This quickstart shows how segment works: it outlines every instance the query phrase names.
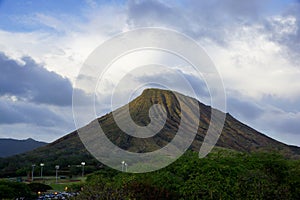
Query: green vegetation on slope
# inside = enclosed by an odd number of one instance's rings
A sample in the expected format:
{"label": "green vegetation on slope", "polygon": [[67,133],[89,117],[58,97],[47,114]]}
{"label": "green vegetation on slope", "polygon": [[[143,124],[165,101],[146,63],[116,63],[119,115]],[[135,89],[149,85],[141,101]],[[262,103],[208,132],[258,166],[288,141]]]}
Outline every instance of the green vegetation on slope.
{"label": "green vegetation on slope", "polygon": [[158,171],[144,174],[128,174],[119,172],[109,169],[104,169],[89,176],[82,192],[77,198],[81,199],[273,199],[300,199],[300,160],[289,160],[277,154],[267,153],[241,153],[225,150],[217,150],[200,160],[196,152],[188,152],[183,156],[171,165]]}

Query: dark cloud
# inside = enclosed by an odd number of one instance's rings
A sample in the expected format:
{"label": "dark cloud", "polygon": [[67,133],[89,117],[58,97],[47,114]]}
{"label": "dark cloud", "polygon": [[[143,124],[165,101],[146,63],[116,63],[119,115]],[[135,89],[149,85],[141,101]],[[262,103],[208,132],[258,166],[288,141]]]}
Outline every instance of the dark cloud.
{"label": "dark cloud", "polygon": [[[188,80],[192,87],[195,93],[200,99],[203,98],[208,98],[210,97],[210,93],[209,92],[206,84],[204,80],[202,80],[202,78],[194,76],[195,75],[190,74],[186,74],[182,72],[182,75]],[[202,103],[204,103],[203,101]]]}
{"label": "dark cloud", "polygon": [[263,98],[261,101],[264,102],[268,102],[268,106],[266,110],[265,111],[266,115],[264,118],[266,123],[269,127],[271,129],[275,132],[279,134],[288,134],[292,135],[296,134],[300,135],[300,103],[299,98],[297,99],[298,98],[293,99],[293,100],[280,98],[272,96],[268,96]]}
{"label": "dark cloud", "polygon": [[264,133],[278,137],[280,140],[299,145],[296,141],[289,140],[288,138],[298,135],[299,138],[300,132],[300,99],[295,98],[294,100],[269,95],[264,97],[257,101],[254,101],[250,99],[246,99],[243,96],[236,92],[230,92],[231,97],[227,98],[228,111],[239,120],[245,121],[249,125]]}
{"label": "dark cloud", "polygon": [[60,116],[54,112],[48,107],[44,105],[38,105],[26,102],[14,102],[7,99],[1,99],[0,102],[0,113],[1,111],[0,120],[0,124],[13,124],[24,123],[47,127],[56,126],[61,126],[66,124],[65,120]]}
{"label": "dark cloud", "polygon": [[278,119],[278,122],[274,124],[274,129],[275,127],[277,131],[283,133],[300,134],[300,116],[295,116],[293,117],[288,117],[279,121]]}
{"label": "dark cloud", "polygon": [[252,102],[246,101],[241,99],[229,97],[227,100],[228,111],[239,119],[252,120],[256,119],[261,116],[264,112],[260,107]]}
{"label": "dark cloud", "polygon": [[[189,0],[187,5],[193,5],[189,7],[194,8],[193,10],[198,12],[194,13],[200,16],[206,16],[207,20],[209,18],[213,21],[217,21],[220,23],[226,23],[226,19],[241,19],[243,18],[249,20],[255,20],[259,18],[261,14],[271,2],[267,0],[268,1],[262,1],[258,0],[248,1],[243,0],[239,1],[233,0],[215,0],[207,1]],[[221,19],[221,16],[226,17]]]}
{"label": "dark cloud", "polygon": [[[259,27],[258,31],[271,41],[283,46],[283,56],[288,58],[290,61],[299,65],[300,47],[300,1],[283,2],[279,0],[265,0],[267,1],[255,0],[249,1],[243,0],[239,1],[235,0],[212,0],[208,1],[188,0],[182,2],[145,0],[139,1],[130,1],[128,4],[128,24],[134,28],[138,27],[157,26],[172,28],[186,34],[195,39],[207,38],[210,39],[219,45],[227,47],[234,38],[238,34],[242,27]],[[287,28],[289,22],[282,21],[292,17],[296,18],[295,25],[289,24],[295,27],[296,33],[285,32]],[[281,17],[282,20],[276,21],[273,17]]]}
{"label": "dark cloud", "polygon": [[175,7],[171,7],[163,3],[156,1],[151,0],[147,1],[129,1],[128,6],[128,23],[136,27],[141,27],[154,25],[154,26],[160,23],[163,24],[167,24],[172,26],[172,24],[176,26],[184,21],[183,17],[177,9],[179,9]]}
{"label": "dark cloud", "polygon": [[271,105],[277,108],[280,108],[283,112],[290,113],[296,113],[300,112],[300,98],[296,98],[292,99],[293,100],[287,98],[275,96],[270,95],[266,95],[260,100],[263,102],[267,102],[269,106],[270,105]]}
{"label": "dark cloud", "polygon": [[200,1],[196,0],[189,0],[184,2],[184,5],[177,3],[168,4],[152,0],[150,1],[131,1],[128,4],[128,23],[134,27],[157,26],[166,26],[170,28],[174,28],[195,38],[204,37],[210,38],[219,43],[225,45],[227,36],[231,35],[235,28],[244,25],[261,20],[264,11],[270,7],[271,1],[261,1],[257,0],[249,1],[223,0]]}
{"label": "dark cloud", "polygon": [[[295,34],[291,34],[285,36],[287,37],[282,38],[282,42],[283,42],[290,48],[292,52],[296,52],[298,55],[296,56],[299,56],[300,48],[300,2],[297,4],[287,12],[287,15],[291,15],[295,17],[296,19],[296,30]],[[299,57],[298,58],[299,60]]]}
{"label": "dark cloud", "polygon": [[54,72],[49,71],[35,62],[29,57],[25,57],[22,59],[25,64],[23,65],[14,60],[10,59],[2,53],[0,53],[0,96],[6,95],[10,95],[15,96],[26,101],[44,104],[63,106],[71,105],[72,90],[72,86],[69,80],[59,75]]}
{"label": "dark cloud", "polygon": [[[59,129],[64,131],[68,126],[71,130],[73,127],[73,122],[71,118],[72,87],[70,81],[53,72],[47,70],[28,57],[24,57],[22,60],[24,64],[9,58],[0,52],[0,123],[1,127],[16,126],[22,124],[32,127],[36,127],[36,132],[38,132],[44,128],[49,129],[56,127],[56,133]],[[61,134],[66,132],[62,131]]]}

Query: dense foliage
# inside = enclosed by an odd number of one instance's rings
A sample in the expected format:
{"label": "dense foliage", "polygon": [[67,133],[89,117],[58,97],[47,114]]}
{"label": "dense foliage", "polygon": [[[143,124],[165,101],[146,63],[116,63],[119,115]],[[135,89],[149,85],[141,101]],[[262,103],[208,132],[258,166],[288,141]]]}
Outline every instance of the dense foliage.
{"label": "dense foliage", "polygon": [[78,199],[273,199],[300,199],[300,161],[286,159],[280,155],[267,153],[252,153],[254,154],[239,153],[226,150],[219,150],[200,160],[196,152],[188,152],[174,163],[167,167],[158,171],[144,174],[130,174],[122,173],[109,169],[104,169],[89,176]]}
{"label": "dense foliage", "polygon": [[29,184],[11,181],[3,180],[1,180],[0,183],[0,199],[14,199],[19,198],[32,199],[36,199],[37,197],[37,192],[45,192],[52,189],[53,188],[48,185],[47,185],[40,183],[31,183]]}
{"label": "dense foliage", "polygon": [[40,183],[31,183],[29,184],[28,185],[29,189],[33,192],[36,193],[41,192],[45,192],[52,189],[52,188],[51,186]]}
{"label": "dense foliage", "polygon": [[22,197],[22,198],[31,199],[32,199],[37,196],[36,195],[33,191],[31,191],[29,186],[27,184],[23,183],[7,181],[0,181],[0,199],[14,199]]}

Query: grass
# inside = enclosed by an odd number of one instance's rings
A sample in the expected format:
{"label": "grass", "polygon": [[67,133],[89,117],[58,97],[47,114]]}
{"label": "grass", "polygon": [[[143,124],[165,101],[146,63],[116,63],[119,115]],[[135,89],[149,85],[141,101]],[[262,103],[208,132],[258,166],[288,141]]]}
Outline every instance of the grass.
{"label": "grass", "polygon": [[70,187],[70,184],[68,184],[64,183],[66,184],[61,183],[63,184],[57,183],[59,184],[53,183],[54,184],[49,184],[53,189],[55,191],[59,191],[60,192],[65,191],[66,186],[67,188]]}
{"label": "grass", "polygon": [[53,188],[54,191],[56,191],[60,192],[65,191],[65,188],[71,188],[76,185],[79,185],[85,183],[86,177],[75,177],[71,179],[58,179],[58,181],[56,184],[56,178],[54,177],[45,177],[47,178],[43,181],[40,181],[43,183],[49,185]]}
{"label": "grass", "polygon": [[[53,189],[53,191],[61,192],[65,191],[66,186],[69,190],[69,188],[74,188],[74,186],[79,185],[80,185],[86,182],[86,177],[82,177],[80,176],[71,178],[61,179],[58,178],[57,184],[56,181],[56,177],[54,176],[46,176],[42,179],[38,178],[33,181],[37,183],[42,183],[51,186]],[[14,178],[10,178],[9,180],[16,181],[18,179]],[[23,180],[27,180],[27,177],[22,177]],[[8,180],[7,178],[2,178],[1,180]],[[25,183],[31,183],[29,182],[25,181],[27,182]]]}

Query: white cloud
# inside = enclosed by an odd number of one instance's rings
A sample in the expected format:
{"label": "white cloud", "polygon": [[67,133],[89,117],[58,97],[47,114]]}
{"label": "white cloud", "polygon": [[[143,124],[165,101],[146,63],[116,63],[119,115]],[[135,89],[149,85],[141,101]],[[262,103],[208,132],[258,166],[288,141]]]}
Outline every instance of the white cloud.
{"label": "white cloud", "polygon": [[290,62],[286,56],[285,58],[284,48],[279,44],[269,39],[261,26],[257,25],[234,28],[232,35],[228,40],[226,46],[221,46],[213,42],[201,42],[204,46],[220,71],[227,89],[239,91],[243,95],[259,100],[266,95],[270,95],[292,99],[300,96],[300,72],[293,62]]}
{"label": "white cloud", "polygon": [[287,17],[279,16],[274,16],[269,20],[274,29],[274,33],[275,35],[284,36],[287,34],[293,34],[295,35],[297,33],[298,29],[296,22],[297,21],[296,17],[291,15],[292,16],[285,16]]}

